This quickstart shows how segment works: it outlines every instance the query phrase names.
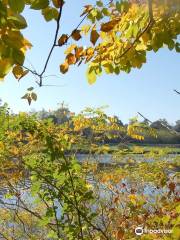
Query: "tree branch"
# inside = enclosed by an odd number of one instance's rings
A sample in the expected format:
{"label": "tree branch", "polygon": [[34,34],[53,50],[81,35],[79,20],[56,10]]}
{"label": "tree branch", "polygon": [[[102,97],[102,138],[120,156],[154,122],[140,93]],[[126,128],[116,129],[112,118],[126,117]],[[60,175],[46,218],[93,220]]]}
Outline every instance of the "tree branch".
{"label": "tree branch", "polygon": [[[135,44],[146,31],[152,26],[153,22],[153,21],[150,20],[147,26],[146,27],[138,36],[126,50],[117,58],[119,59],[123,57],[123,56],[133,48]],[[115,63],[118,64],[118,62]]]}
{"label": "tree branch", "polygon": [[153,13],[152,4],[152,0],[148,0],[148,3],[149,15],[150,20],[153,21],[154,20],[153,17]]}
{"label": "tree branch", "polygon": [[40,80],[39,85],[41,88],[42,84],[43,74],[45,73],[46,69],[52,54],[55,47],[56,47],[56,43],[59,31],[60,26],[60,22],[62,14],[63,4],[63,0],[61,0],[61,6],[59,12],[59,14],[57,20],[57,25],[55,34],[54,41],[49,53],[47,58],[43,69],[40,75],[39,76]]}
{"label": "tree branch", "polygon": [[[59,12],[59,14],[57,20],[57,25],[55,33],[54,41],[52,46],[50,50],[44,65],[42,72],[40,74],[33,70],[32,70],[25,66],[21,66],[25,69],[31,72],[31,73],[39,78],[39,81],[36,81],[36,82],[40,87],[45,86],[42,83],[44,77],[43,74],[45,73],[49,62],[55,47],[61,47],[57,44],[57,40],[60,27],[60,22],[62,14],[63,4],[63,0],[59,0],[61,1],[61,6]],[[74,30],[77,30],[94,8],[92,7],[82,19],[79,23]],[[113,0],[111,0],[104,6],[107,6],[113,2]],[[72,34],[72,32],[68,37],[67,41],[66,42],[71,38]],[[62,47],[64,45],[63,43]]]}
{"label": "tree branch", "polygon": [[[165,128],[170,132],[174,134],[179,135],[179,133],[171,128],[166,124],[164,124],[164,123],[160,121],[161,126]],[[147,118],[139,112],[138,111],[138,115],[139,115],[146,121],[147,121],[152,124],[153,122]]]}
{"label": "tree branch", "polygon": [[180,95],[180,92],[176,90],[173,91]]}

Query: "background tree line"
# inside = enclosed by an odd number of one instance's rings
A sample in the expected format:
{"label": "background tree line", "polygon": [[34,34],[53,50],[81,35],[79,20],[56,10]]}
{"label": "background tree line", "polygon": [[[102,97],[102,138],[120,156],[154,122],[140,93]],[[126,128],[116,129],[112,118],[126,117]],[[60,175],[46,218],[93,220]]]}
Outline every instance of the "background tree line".
{"label": "background tree line", "polygon": [[[175,124],[171,124],[165,119],[159,119],[151,123],[146,120],[146,119],[141,122],[156,130],[156,132],[157,136],[155,137],[149,135],[146,135],[144,140],[139,140],[131,138],[128,135],[127,138],[128,142],[134,143],[151,144],[180,144],[180,120],[176,120]],[[34,110],[29,113],[31,114],[35,114],[40,120],[47,119],[52,120],[54,124],[63,124],[67,122],[70,122],[72,117],[76,114],[70,110],[68,106],[64,104],[64,102],[58,105],[60,106],[55,110],[50,110],[48,111],[44,109],[37,111]],[[126,127],[129,125],[127,124],[122,122],[120,118],[117,116],[112,116],[116,118],[116,122],[119,126]],[[106,143],[112,144],[121,142],[122,139],[117,139],[119,138],[113,139],[115,138],[111,139],[107,139]],[[83,132],[84,136],[89,136],[93,130],[90,128],[85,128]],[[177,134],[174,134],[173,130],[177,132]],[[129,120],[132,121],[134,120]]]}

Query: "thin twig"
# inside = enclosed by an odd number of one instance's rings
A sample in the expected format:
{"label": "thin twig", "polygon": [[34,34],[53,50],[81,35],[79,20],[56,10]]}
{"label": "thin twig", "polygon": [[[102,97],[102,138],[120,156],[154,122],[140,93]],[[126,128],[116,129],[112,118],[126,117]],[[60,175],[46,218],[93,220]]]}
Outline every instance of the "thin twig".
{"label": "thin twig", "polygon": [[173,91],[180,95],[180,92],[176,90]]}
{"label": "thin twig", "polygon": [[1,236],[6,240],[10,240],[10,239],[6,237],[3,233],[0,233]]}
{"label": "thin twig", "polygon": [[47,67],[52,54],[55,47],[56,47],[56,43],[59,31],[60,26],[60,22],[62,14],[63,4],[63,0],[61,0],[61,6],[59,12],[59,14],[57,20],[57,25],[55,34],[54,41],[49,53],[47,58],[43,69],[39,77],[40,77],[39,87],[40,86],[41,88],[42,84],[42,81],[43,75],[45,72]]}
{"label": "thin twig", "polygon": [[152,0],[148,0],[148,3],[149,15],[150,20],[153,21],[153,13],[152,4]]}

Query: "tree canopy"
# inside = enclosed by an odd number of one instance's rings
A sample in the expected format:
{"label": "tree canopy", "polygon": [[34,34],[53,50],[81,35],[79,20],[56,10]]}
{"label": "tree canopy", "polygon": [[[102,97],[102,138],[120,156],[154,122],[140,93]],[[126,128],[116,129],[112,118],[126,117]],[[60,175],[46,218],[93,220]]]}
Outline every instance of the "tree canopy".
{"label": "tree canopy", "polygon": [[[96,1],[94,5],[85,5],[76,28],[70,33],[60,33],[61,19],[64,5],[66,2],[62,0],[21,0],[17,1],[13,0],[1,0],[0,5],[0,78],[4,79],[9,72],[12,71],[16,79],[20,80],[24,76],[29,73],[36,75],[38,78],[37,85],[43,86],[43,78],[49,63],[52,53],[55,49],[67,44],[70,39],[75,42],[66,48],[64,63],[60,63],[60,72],[64,74],[68,71],[71,65],[87,64],[87,78],[89,83],[93,84],[98,76],[104,72],[108,74],[119,74],[123,71],[129,73],[132,68],[141,68],[146,61],[146,55],[148,51],[152,51],[156,52],[166,45],[170,50],[175,49],[178,53],[180,50],[180,45],[178,41],[178,36],[180,32],[180,8],[178,0],[164,1],[166,0],[127,0],[117,1],[113,0],[109,1]],[[26,51],[32,47],[31,43],[26,39],[22,32],[27,27],[27,23],[23,13],[24,8],[40,11],[46,22],[54,20],[56,23],[56,27],[54,35],[54,42],[47,57],[44,67],[40,73],[28,68],[24,64]],[[36,95],[30,87],[28,93],[23,96],[30,104],[32,100],[38,99]],[[87,47],[84,47],[81,40],[86,39]]]}

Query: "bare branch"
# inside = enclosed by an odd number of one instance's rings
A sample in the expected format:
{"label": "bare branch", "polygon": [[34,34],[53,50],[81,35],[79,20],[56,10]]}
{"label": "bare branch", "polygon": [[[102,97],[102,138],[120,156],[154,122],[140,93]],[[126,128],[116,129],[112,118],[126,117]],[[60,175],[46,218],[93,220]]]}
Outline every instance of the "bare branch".
{"label": "bare branch", "polygon": [[180,92],[176,90],[173,91],[180,95]]}
{"label": "bare branch", "polygon": [[63,0],[61,0],[61,8],[60,6],[59,14],[57,20],[57,25],[55,34],[54,41],[49,53],[44,66],[43,70],[39,76],[40,78],[39,86],[41,87],[42,85],[42,81],[43,75],[45,72],[51,56],[55,47],[56,47],[56,43],[59,31],[60,26],[60,22],[62,14],[63,4]]}

